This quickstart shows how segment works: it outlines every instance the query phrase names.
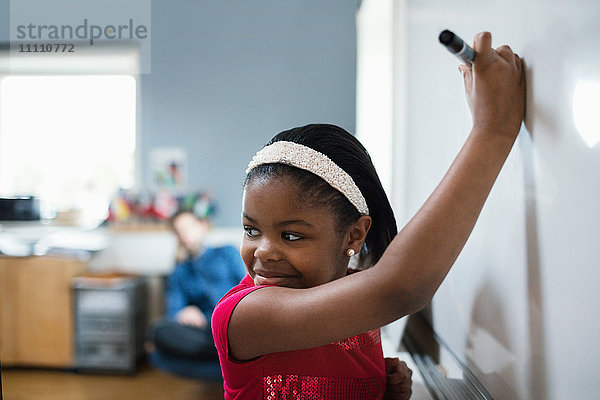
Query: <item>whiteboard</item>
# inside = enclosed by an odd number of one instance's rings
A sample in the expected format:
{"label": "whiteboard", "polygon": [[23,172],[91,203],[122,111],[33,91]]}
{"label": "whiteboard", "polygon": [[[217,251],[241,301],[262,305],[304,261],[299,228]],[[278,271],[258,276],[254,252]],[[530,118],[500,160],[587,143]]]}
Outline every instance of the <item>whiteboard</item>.
{"label": "whiteboard", "polygon": [[[488,0],[462,1],[407,0],[397,2],[402,13],[397,23],[403,24],[398,30],[399,56],[403,61],[395,66],[402,82],[395,97],[405,96],[405,108],[398,111],[405,136],[395,156],[405,166],[401,176],[394,177],[409,215],[414,214],[439,182],[467,136],[471,125],[461,77],[457,69],[458,61],[436,41],[441,30],[449,28],[470,43],[477,31],[492,31],[494,47],[507,43],[525,60],[527,77],[527,116],[517,141],[494,187],[470,238],[450,273],[432,301],[432,322],[435,331],[496,399],[600,399],[598,374],[600,327],[600,143],[593,145],[594,135],[600,133],[600,41],[600,1],[581,1]],[[587,128],[574,118],[587,113]]]}

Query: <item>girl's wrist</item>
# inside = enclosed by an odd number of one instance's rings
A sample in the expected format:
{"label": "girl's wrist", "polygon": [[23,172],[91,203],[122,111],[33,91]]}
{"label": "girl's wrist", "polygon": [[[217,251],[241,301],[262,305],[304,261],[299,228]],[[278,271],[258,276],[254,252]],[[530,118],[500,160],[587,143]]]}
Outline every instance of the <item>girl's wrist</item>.
{"label": "girl's wrist", "polygon": [[[492,171],[501,169],[513,146],[517,135],[512,136],[503,131],[486,128],[480,128],[474,126],[471,132],[469,141],[478,149],[479,156],[475,156],[475,160],[477,160],[481,167],[489,166]],[[467,147],[472,147],[467,145]]]}
{"label": "girl's wrist", "polygon": [[471,135],[481,137],[487,137],[491,140],[498,140],[498,145],[512,147],[520,131],[520,124],[518,127],[510,126],[511,125],[502,127],[496,124],[482,123],[474,123],[471,131]]}

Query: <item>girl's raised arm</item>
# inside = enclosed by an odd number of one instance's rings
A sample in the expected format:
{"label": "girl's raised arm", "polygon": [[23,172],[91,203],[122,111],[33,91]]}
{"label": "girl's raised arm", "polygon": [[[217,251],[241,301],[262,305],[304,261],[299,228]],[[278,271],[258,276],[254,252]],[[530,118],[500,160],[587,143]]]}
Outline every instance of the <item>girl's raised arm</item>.
{"label": "girl's raised arm", "polygon": [[419,306],[424,306],[432,297],[461,251],[473,228],[485,201],[510,151],[519,131],[524,116],[525,100],[525,82],[522,61],[508,46],[503,46],[494,51],[491,47],[491,35],[487,32],[476,35],[474,46],[477,56],[472,70],[465,65],[459,67],[464,76],[467,98],[473,117],[473,128],[466,142],[441,182],[416,215],[395,238],[380,262],[381,270],[396,270],[399,263],[395,260],[402,259],[400,275],[408,274],[416,288],[414,299],[420,302]]}
{"label": "girl's raised arm", "polygon": [[247,360],[263,354],[314,347],[326,344],[380,327],[403,316],[420,309],[429,302],[461,251],[473,228],[485,201],[514,143],[524,116],[525,88],[522,60],[505,45],[494,51],[491,46],[491,35],[485,32],[476,35],[473,48],[477,54],[472,69],[461,65],[469,104],[473,117],[473,128],[466,142],[443,179],[419,211],[394,239],[377,264],[368,270],[312,288],[299,290],[280,287],[270,287],[254,291],[238,304],[231,317],[228,332],[231,356],[240,360]]}

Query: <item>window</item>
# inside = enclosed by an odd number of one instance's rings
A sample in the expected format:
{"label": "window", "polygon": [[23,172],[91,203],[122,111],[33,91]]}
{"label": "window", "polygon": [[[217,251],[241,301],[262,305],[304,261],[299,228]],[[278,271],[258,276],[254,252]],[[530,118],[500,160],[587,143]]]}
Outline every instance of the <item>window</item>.
{"label": "window", "polygon": [[136,121],[136,80],[133,74],[105,75],[80,75],[58,74],[54,75],[6,75],[0,82],[0,196],[37,195],[43,203],[58,211],[78,210],[84,222],[98,222],[106,217],[109,201],[118,188],[130,188],[134,186],[135,174]]}

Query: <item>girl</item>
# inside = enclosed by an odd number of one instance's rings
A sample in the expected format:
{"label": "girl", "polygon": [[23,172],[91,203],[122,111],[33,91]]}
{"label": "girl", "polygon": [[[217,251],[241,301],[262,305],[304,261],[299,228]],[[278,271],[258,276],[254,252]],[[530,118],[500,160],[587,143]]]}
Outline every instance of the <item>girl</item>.
{"label": "girl", "polygon": [[[249,274],[221,300],[213,316],[213,332],[223,372],[226,399],[376,399],[387,398],[404,399],[410,396],[410,374],[402,363],[383,359],[378,328],[403,316],[419,310],[429,302],[466,242],[489,192],[518,134],[524,113],[524,78],[521,60],[507,45],[492,50],[490,33],[480,33],[475,37],[474,48],[477,54],[472,70],[465,65],[460,66],[473,119],[473,128],[464,146],[440,184],[411,221],[397,234],[391,209],[369,157],[358,141],[340,128],[328,125],[311,125],[280,133],[256,155],[249,165],[244,190],[242,217],[245,234],[240,251]],[[352,274],[347,273],[350,259],[366,269]]]}

